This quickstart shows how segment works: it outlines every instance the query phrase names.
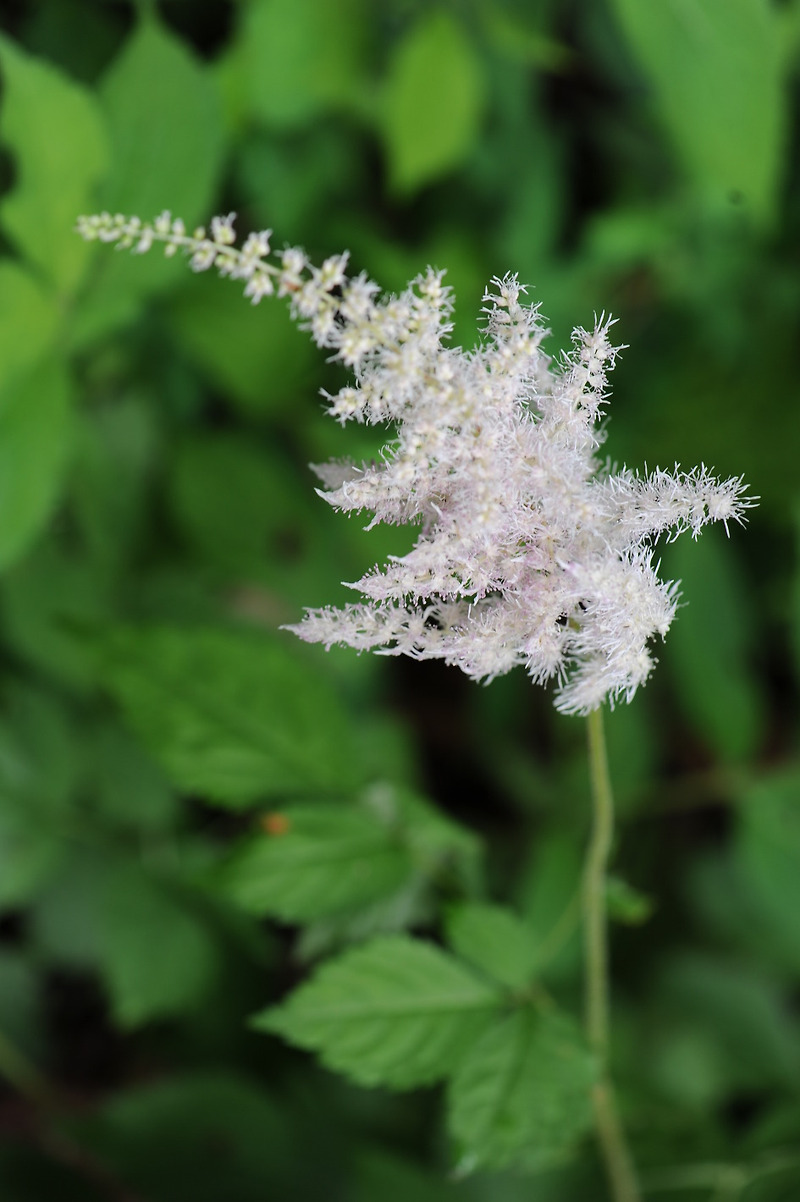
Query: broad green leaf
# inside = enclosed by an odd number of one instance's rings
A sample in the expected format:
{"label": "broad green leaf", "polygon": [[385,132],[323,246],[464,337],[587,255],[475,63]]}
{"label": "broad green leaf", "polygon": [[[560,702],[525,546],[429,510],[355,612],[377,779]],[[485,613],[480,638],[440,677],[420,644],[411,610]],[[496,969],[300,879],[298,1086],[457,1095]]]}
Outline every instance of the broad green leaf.
{"label": "broad green leaf", "polygon": [[465,160],[478,133],[484,105],[484,83],[481,65],[460,24],[442,9],[432,8],[421,15],[405,37],[393,49],[383,90],[383,133],[388,161],[390,185],[399,193],[411,193],[451,172]]}
{"label": "broad green leaf", "polygon": [[755,750],[761,737],[764,717],[761,697],[749,661],[754,652],[750,642],[758,627],[749,606],[746,584],[740,577],[733,547],[720,531],[708,531],[699,543],[683,538],[664,550],[665,573],[680,580],[685,604],[671,629],[663,656],[675,678],[682,708],[719,754],[729,760],[742,759]]}
{"label": "broad green leaf", "polygon": [[365,37],[371,23],[365,0],[294,0],[289,6],[282,0],[256,0],[243,9],[241,26],[232,50],[221,66],[222,83],[233,109],[277,129],[294,129],[314,121],[333,108],[364,108]]}
{"label": "broad green leaf", "polygon": [[352,788],[358,769],[352,758],[347,722],[339,701],[320,676],[308,668],[302,657],[277,640],[243,630],[204,628],[186,629],[164,627],[120,630],[108,638],[105,649],[105,682],[122,705],[135,730],[178,788],[224,805],[243,808],[265,798],[292,792],[328,791],[340,793]]}
{"label": "broad green leaf", "polygon": [[784,84],[779,22],[767,0],[654,0],[649,4],[636,0],[615,0],[614,8],[625,35],[650,84],[657,109],[683,163],[700,192],[718,203],[742,198],[755,221],[765,225],[774,217],[787,127],[788,94]]}
{"label": "broad green leaf", "polygon": [[255,1028],[280,1034],[293,1043],[319,1053],[324,1064],[367,1086],[382,1085],[402,1089],[433,1082],[453,1071],[501,1004],[501,996],[458,960],[430,944],[402,936],[386,936],[350,950],[326,964],[280,1006],[268,1010],[252,1020]]}
{"label": "broad green leaf", "polygon": [[11,259],[0,260],[0,400],[17,374],[34,366],[50,347],[57,327],[59,315],[55,296],[45,290],[31,273]]}
{"label": "broad green leaf", "polygon": [[8,384],[0,396],[0,569],[6,568],[12,561],[20,557],[40,532],[57,502],[64,468],[71,441],[70,403],[70,383],[60,362],[51,357],[41,361]]}
{"label": "broad green leaf", "polygon": [[2,73],[3,97],[0,118],[0,139],[8,147],[16,163],[17,183],[0,204],[0,223],[22,253],[61,291],[72,290],[82,275],[90,250],[74,233],[75,218],[90,206],[94,188],[107,169],[108,151],[103,118],[91,93],[47,62],[33,58],[9,40],[0,36],[0,69]]}
{"label": "broad green leaf", "polygon": [[513,989],[521,988],[530,982],[536,964],[537,954],[533,931],[512,911],[498,905],[474,902],[455,904],[447,914],[446,929],[447,939],[454,952],[500,983]]}
{"label": "broad green leaf", "polygon": [[497,1022],[484,1034],[458,1068],[450,1084],[448,1119],[451,1133],[459,1148],[464,1171],[481,1167],[497,1169],[513,1165],[530,1168],[543,1166],[561,1154],[588,1130],[591,1120],[590,1091],[596,1077],[596,1065],[573,1023],[559,1015],[525,1008]]}
{"label": "broad green leaf", "polygon": [[[101,200],[105,208],[150,219],[167,208],[191,225],[206,218],[217,188],[224,150],[221,106],[211,73],[182,41],[148,14],[139,23],[103,80],[100,97],[108,126],[112,148],[111,170]],[[93,283],[76,315],[75,341],[81,346],[135,316],[144,297],[179,280],[185,265],[167,260],[156,250],[146,257],[111,252],[99,248]]]}
{"label": "broad green leaf", "polygon": [[349,907],[359,907],[397,891],[414,870],[409,855],[380,822],[366,810],[348,806],[311,804],[292,806],[284,813],[264,817],[262,832],[237,851],[224,874],[225,890],[239,905],[256,914],[268,914],[289,922],[301,922],[331,914]]}

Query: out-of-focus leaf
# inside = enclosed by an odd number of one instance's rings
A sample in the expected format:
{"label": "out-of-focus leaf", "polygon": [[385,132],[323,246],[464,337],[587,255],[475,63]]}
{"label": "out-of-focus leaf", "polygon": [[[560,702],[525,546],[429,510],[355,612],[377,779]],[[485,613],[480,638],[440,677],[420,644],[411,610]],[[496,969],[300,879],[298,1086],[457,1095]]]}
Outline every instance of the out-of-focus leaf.
{"label": "out-of-focus leaf", "polygon": [[96,971],[105,986],[115,1023],[130,1030],[150,1021],[195,1009],[202,1003],[218,965],[217,944],[204,923],[171,887],[145,872],[134,859],[125,857],[109,846],[99,852],[93,849],[69,858],[49,886],[42,890],[35,904],[33,926],[36,945],[56,963]]}
{"label": "out-of-focus leaf", "polygon": [[63,365],[52,357],[40,362],[8,384],[0,396],[0,568],[5,568],[21,555],[34,540],[49,517],[57,500],[71,438],[70,410],[71,387]]}
{"label": "out-of-focus leaf", "polygon": [[75,218],[89,207],[95,185],[105,173],[108,160],[108,145],[102,115],[92,94],[49,63],[31,57],[5,37],[0,37],[0,66],[4,85],[0,137],[14,155],[19,179],[10,193],[0,202],[0,223],[21,251],[62,292],[73,289],[82,275],[90,250],[74,233]]}
{"label": "out-of-focus leaf", "polygon": [[69,831],[69,809],[76,780],[76,768],[65,718],[58,705],[45,694],[17,688],[10,696],[6,712],[0,723],[0,909],[28,901],[55,869],[63,853],[65,836]]}
{"label": "out-of-focus leaf", "polygon": [[796,948],[797,961],[800,965],[800,805],[800,773],[795,769],[764,778],[744,794],[739,807],[735,847],[736,863],[758,905],[782,939]]}
{"label": "out-of-focus leaf", "polygon": [[792,1090],[800,1076],[800,1038],[786,1007],[786,998],[765,978],[742,962],[726,962],[683,952],[668,958],[660,969],[654,991],[654,1005],[662,1015],[662,1044],[655,1049],[650,1068],[662,1088],[680,1102],[705,1106],[719,1102],[736,1090],[759,1089],[767,1084]]}
{"label": "out-of-focus leaf", "polygon": [[[107,184],[100,198],[104,208],[149,219],[167,208],[190,225],[206,217],[217,185],[224,152],[221,107],[211,73],[182,42],[148,14],[140,22],[105,76],[100,96],[110,135],[112,155]],[[144,297],[179,280],[182,267],[153,251],[145,257],[100,252],[91,286],[76,317],[74,340],[80,346],[134,317]]]}
{"label": "out-of-focus leaf", "polygon": [[618,876],[609,876],[606,881],[606,904],[609,915],[613,920],[625,925],[637,926],[646,922],[653,913],[654,905],[653,899]]}
{"label": "out-of-focus leaf", "polygon": [[182,1012],[199,1004],[210,982],[216,963],[215,946],[203,923],[155,882],[131,865],[121,865],[106,874],[97,902],[99,908],[100,964],[109,993],[115,1018],[122,1027],[133,1028],[153,1019]]}
{"label": "out-of-focus leaf", "polygon": [[465,1171],[481,1167],[501,1168],[512,1165],[540,1168],[561,1155],[588,1130],[591,1120],[590,1091],[596,1077],[596,1065],[574,1024],[556,1013],[539,1014],[527,1007],[496,1023],[483,1035],[457,1069],[450,1086],[448,1120]]}
{"label": "out-of-focus leaf", "polygon": [[359,907],[395,892],[414,870],[409,855],[376,818],[363,808],[310,804],[290,807],[286,812],[264,817],[262,832],[240,849],[227,866],[224,878],[226,893],[250,912],[275,916],[289,922],[304,922],[350,907]]}
{"label": "out-of-focus leaf", "polygon": [[542,833],[533,845],[531,860],[524,873],[520,886],[520,907],[526,922],[532,929],[532,945],[537,948],[538,967],[546,977],[573,976],[577,970],[581,953],[579,935],[582,869],[580,849],[573,832],[556,830]]}
{"label": "out-of-focus leaf", "polygon": [[44,290],[32,274],[11,259],[0,260],[0,399],[9,395],[8,388],[15,375],[32,367],[46,352],[52,343],[59,317],[55,297]]}
{"label": "out-of-focus leaf", "polygon": [[145,514],[146,488],[158,454],[158,436],[152,414],[139,396],[131,396],[115,397],[112,404],[94,407],[90,414],[80,414],[76,434],[75,461],[70,483],[70,493],[76,516],[94,562],[116,572],[136,552]]}
{"label": "out-of-focus leaf", "polygon": [[64,551],[51,539],[42,542],[20,562],[4,575],[0,589],[0,610],[7,639],[14,652],[50,679],[79,693],[89,692],[95,682],[96,670],[82,637],[85,632],[108,620],[107,587],[84,559]]}
{"label": "out-of-focus leaf", "polygon": [[457,960],[434,946],[402,936],[386,936],[350,950],[326,964],[279,1007],[272,1008],[252,1020],[255,1028],[280,1034],[293,1043],[319,1053],[323,1063],[365,1085],[383,1085],[400,1089],[433,1082],[452,1071],[487,1025],[500,1003],[500,995]]}
{"label": "out-of-focus leaf", "polygon": [[390,185],[399,193],[411,193],[447,174],[463,162],[479,129],[484,103],[484,86],[481,65],[460,24],[442,9],[434,8],[423,13],[412,28],[393,48],[383,91],[383,135],[387,153]]}
{"label": "out-of-focus leaf", "polygon": [[106,640],[104,678],[146,746],[162,764],[176,787],[223,805],[245,808],[263,798],[294,792],[346,792],[358,778],[358,765],[354,763],[346,718],[336,697],[302,659],[276,640],[242,630],[198,628],[192,630],[164,627],[120,630]]}
{"label": "out-of-focus leaf", "polygon": [[280,0],[256,0],[243,10],[240,29],[229,56],[221,63],[222,83],[231,108],[279,129],[295,129],[336,108],[365,110],[364,80],[366,36],[370,26],[370,13],[364,0],[294,0],[290,6]]}
{"label": "out-of-focus leaf", "polygon": [[781,29],[771,6],[761,0],[668,0],[643,4],[635,0],[615,0],[614,8],[630,46],[645,71],[661,117],[691,177],[702,194],[709,194],[716,204],[742,198],[756,223],[767,224],[775,216],[783,147],[787,129],[788,93],[785,86],[779,34]]}
{"label": "out-of-focus leaf", "polygon": [[278,1104],[256,1082],[230,1072],[192,1072],[141,1084],[111,1097],[81,1128],[80,1135],[127,1184],[145,1197],[171,1202],[212,1202],[223,1197],[228,1202],[262,1202],[266,1193],[288,1197],[303,1181],[302,1154],[284,1103]]}
{"label": "out-of-focus leaf", "polygon": [[91,732],[91,778],[94,805],[102,820],[126,830],[139,831],[146,834],[170,830],[179,813],[179,802],[164,774],[128,732],[116,722],[108,721]]}
{"label": "out-of-focus leaf", "polygon": [[283,301],[272,299],[253,307],[244,296],[242,286],[210,276],[191,279],[169,305],[169,321],[179,343],[208,379],[230,403],[247,415],[280,412],[300,392],[306,391],[313,382],[318,355],[307,334],[297,330]]}
{"label": "out-of-focus leaf", "polygon": [[497,905],[474,902],[453,905],[448,912],[446,925],[447,939],[454,952],[495,980],[513,989],[523,987],[530,981],[536,963],[537,953],[530,928],[512,911]]}
{"label": "out-of-focus leaf", "polygon": [[734,552],[725,536],[710,530],[698,544],[685,537],[664,550],[665,574],[681,580],[681,592],[687,604],[681,608],[669,634],[663,657],[672,672],[683,710],[721,756],[729,760],[743,759],[757,748],[763,729],[763,707],[756,680],[750,668],[751,640],[759,627],[749,610],[747,587],[738,572]]}

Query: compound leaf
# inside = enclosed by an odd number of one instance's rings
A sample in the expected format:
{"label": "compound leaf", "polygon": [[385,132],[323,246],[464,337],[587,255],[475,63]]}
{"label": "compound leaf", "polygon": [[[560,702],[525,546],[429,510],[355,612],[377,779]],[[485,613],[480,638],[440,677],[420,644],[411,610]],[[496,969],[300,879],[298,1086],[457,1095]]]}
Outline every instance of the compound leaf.
{"label": "compound leaf", "polygon": [[299,1046],[318,1052],[326,1066],[344,1073],[365,1086],[382,1085],[400,1089],[430,1083],[447,1075],[455,1068],[501,1004],[501,995],[454,957],[428,943],[397,935],[377,938],[344,953],[340,958],[328,962],[280,1006],[271,1009],[253,1019],[256,1028],[278,1033]]}

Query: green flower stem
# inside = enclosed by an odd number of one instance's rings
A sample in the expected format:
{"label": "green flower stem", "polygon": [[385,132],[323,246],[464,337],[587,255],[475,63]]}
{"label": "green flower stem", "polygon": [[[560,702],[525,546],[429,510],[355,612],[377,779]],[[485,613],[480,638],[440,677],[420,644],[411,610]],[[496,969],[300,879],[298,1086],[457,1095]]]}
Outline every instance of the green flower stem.
{"label": "green flower stem", "polygon": [[639,1202],[641,1195],[616,1106],[613,1086],[608,1070],[609,1048],[609,988],[606,889],[607,870],[612,847],[614,815],[601,708],[588,715],[588,741],[593,813],[592,828],[585,866],[583,903],[586,974],[586,1028],[588,1040],[600,1063],[600,1077],[592,1092],[596,1131],[614,1202]]}

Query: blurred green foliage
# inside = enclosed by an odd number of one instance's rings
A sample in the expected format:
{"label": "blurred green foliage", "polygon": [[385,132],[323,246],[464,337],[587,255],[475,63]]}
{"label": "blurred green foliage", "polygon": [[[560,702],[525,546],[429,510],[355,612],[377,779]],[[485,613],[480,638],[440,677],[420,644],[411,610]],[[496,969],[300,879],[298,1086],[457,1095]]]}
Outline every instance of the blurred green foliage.
{"label": "blurred green foliage", "polygon": [[[800,11],[798,0],[541,0],[209,0],[204,4],[13,0],[0,17],[0,1137],[0,1194],[8,1202],[105,1198],[247,1202],[263,1197],[518,1202],[535,1187],[506,1165],[535,1170],[539,1202],[599,1198],[598,1167],[580,1101],[593,1070],[568,1019],[534,1011],[536,989],[572,1013],[580,1007],[579,882],[588,811],[583,724],[559,716],[521,674],[479,690],[445,668],[307,651],[277,630],[303,607],[344,600],[340,584],[408,545],[407,530],[361,530],[315,499],[307,462],[378,451],[375,432],[340,431],[324,417],[318,391],[342,382],[277,303],[250,309],[233,286],[154,255],[142,259],[87,246],[72,232],[77,215],[105,208],[150,217],[167,207],[191,224],[228,210],[319,257],[349,247],[352,264],[394,291],[429,263],[446,268],[457,295],[456,338],[476,340],[482,288],[492,275],[517,270],[550,316],[554,355],[601,309],[614,311],[626,349],[617,370],[607,445],[617,463],[712,463],[722,476],[742,473],[762,500],[746,531],[663,548],[664,571],[681,579],[685,603],[648,690],[608,718],[609,746],[622,820],[610,898],[615,983],[615,1068],[635,1156],[657,1198],[790,1202],[800,1190],[800,608],[797,342],[800,313],[800,185],[796,125]],[[366,1083],[410,1086],[450,1075],[448,1125],[430,1091],[401,1095],[355,1089],[247,1022],[255,1024],[284,1032]],[[454,1005],[446,1016],[418,1012],[445,991]],[[359,1003],[343,1022],[341,997]]]}

